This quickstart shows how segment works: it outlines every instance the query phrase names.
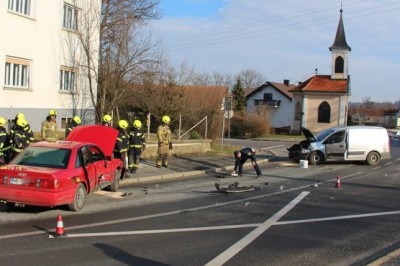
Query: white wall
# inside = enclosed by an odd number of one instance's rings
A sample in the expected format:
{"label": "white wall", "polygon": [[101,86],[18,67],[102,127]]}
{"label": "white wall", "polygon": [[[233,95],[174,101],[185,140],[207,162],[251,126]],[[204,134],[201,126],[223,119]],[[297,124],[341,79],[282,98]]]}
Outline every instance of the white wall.
{"label": "white wall", "polygon": [[[74,111],[77,115],[87,109],[93,109],[93,105],[87,101],[87,80],[84,74],[86,68],[79,68],[78,93],[73,95],[59,90],[59,83],[60,67],[71,65],[71,56],[67,54],[70,49],[66,47],[73,41],[78,44],[75,34],[67,31],[62,26],[64,0],[32,0],[31,9],[33,14],[29,17],[12,12],[8,10],[7,1],[3,0],[0,6],[0,34],[1,38],[0,47],[0,115],[10,120],[19,112],[24,112],[34,131],[40,131],[40,123],[45,117],[50,109],[58,110],[58,122],[60,127],[62,117],[70,117]],[[7,56],[31,60],[29,89],[6,88],[4,82],[5,60]],[[81,0],[77,1],[69,0],[70,4],[76,2],[82,9],[78,12],[85,12],[85,6],[96,6],[99,17],[101,0]],[[99,36],[98,31],[93,37],[94,47],[99,47]],[[96,51],[94,59],[97,66],[98,55]]]}

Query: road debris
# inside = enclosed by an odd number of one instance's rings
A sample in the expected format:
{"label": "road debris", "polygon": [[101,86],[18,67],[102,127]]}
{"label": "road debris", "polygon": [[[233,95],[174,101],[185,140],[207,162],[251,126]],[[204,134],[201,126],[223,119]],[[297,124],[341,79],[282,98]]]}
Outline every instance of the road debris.
{"label": "road debris", "polygon": [[221,187],[219,183],[215,183],[215,185],[216,189],[220,192],[229,193],[235,193],[252,191],[256,189],[260,189],[260,187],[255,187],[251,185],[249,186],[239,186],[239,182],[235,182],[226,187]]}

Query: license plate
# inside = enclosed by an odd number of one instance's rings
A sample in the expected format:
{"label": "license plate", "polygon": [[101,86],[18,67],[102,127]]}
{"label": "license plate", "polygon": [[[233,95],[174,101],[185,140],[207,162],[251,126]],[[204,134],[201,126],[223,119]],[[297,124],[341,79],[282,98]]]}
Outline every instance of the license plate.
{"label": "license plate", "polygon": [[10,184],[16,185],[20,185],[23,184],[23,179],[19,178],[10,178]]}

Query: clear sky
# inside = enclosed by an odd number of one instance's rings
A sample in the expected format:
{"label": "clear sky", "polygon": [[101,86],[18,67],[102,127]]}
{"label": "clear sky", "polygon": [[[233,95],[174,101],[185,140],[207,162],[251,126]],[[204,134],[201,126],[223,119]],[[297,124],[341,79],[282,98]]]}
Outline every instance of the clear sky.
{"label": "clear sky", "polygon": [[400,100],[400,0],[281,0],[277,1],[269,0],[161,0],[162,18],[152,24],[152,30],[157,36],[162,38],[164,48],[172,63],[177,65],[183,62],[194,67],[197,72],[217,72],[234,75],[245,69],[253,69],[263,74],[268,79],[265,81],[282,82],[287,79],[296,84],[314,75],[317,67],[319,74],[331,74],[331,55],[329,48],[333,43],[339,19],[341,4],[343,9],[343,18],[347,42],[352,49],[349,55],[349,72],[351,76],[351,91],[350,102],[360,102],[368,96],[373,101],[382,102],[386,101],[393,102]]}

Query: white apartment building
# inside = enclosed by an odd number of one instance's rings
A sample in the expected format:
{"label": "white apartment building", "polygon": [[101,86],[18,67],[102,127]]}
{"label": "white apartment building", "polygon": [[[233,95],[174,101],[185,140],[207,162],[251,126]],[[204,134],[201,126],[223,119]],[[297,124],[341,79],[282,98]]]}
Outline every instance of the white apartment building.
{"label": "white apartment building", "polygon": [[[17,113],[23,112],[34,132],[40,132],[41,123],[46,117],[49,111],[53,109],[58,113],[57,120],[59,130],[64,129],[66,121],[75,115],[79,115],[84,123],[94,123],[94,106],[89,87],[89,79],[91,79],[92,91],[95,100],[97,91],[96,78],[98,66],[99,30],[101,0],[1,0],[0,8],[0,115],[12,122]],[[84,47],[78,36],[82,36],[87,41]],[[90,52],[85,54],[83,47],[88,48]],[[88,61],[87,54],[91,55]],[[89,68],[87,62],[91,62]],[[90,19],[91,23],[87,23]]]}

